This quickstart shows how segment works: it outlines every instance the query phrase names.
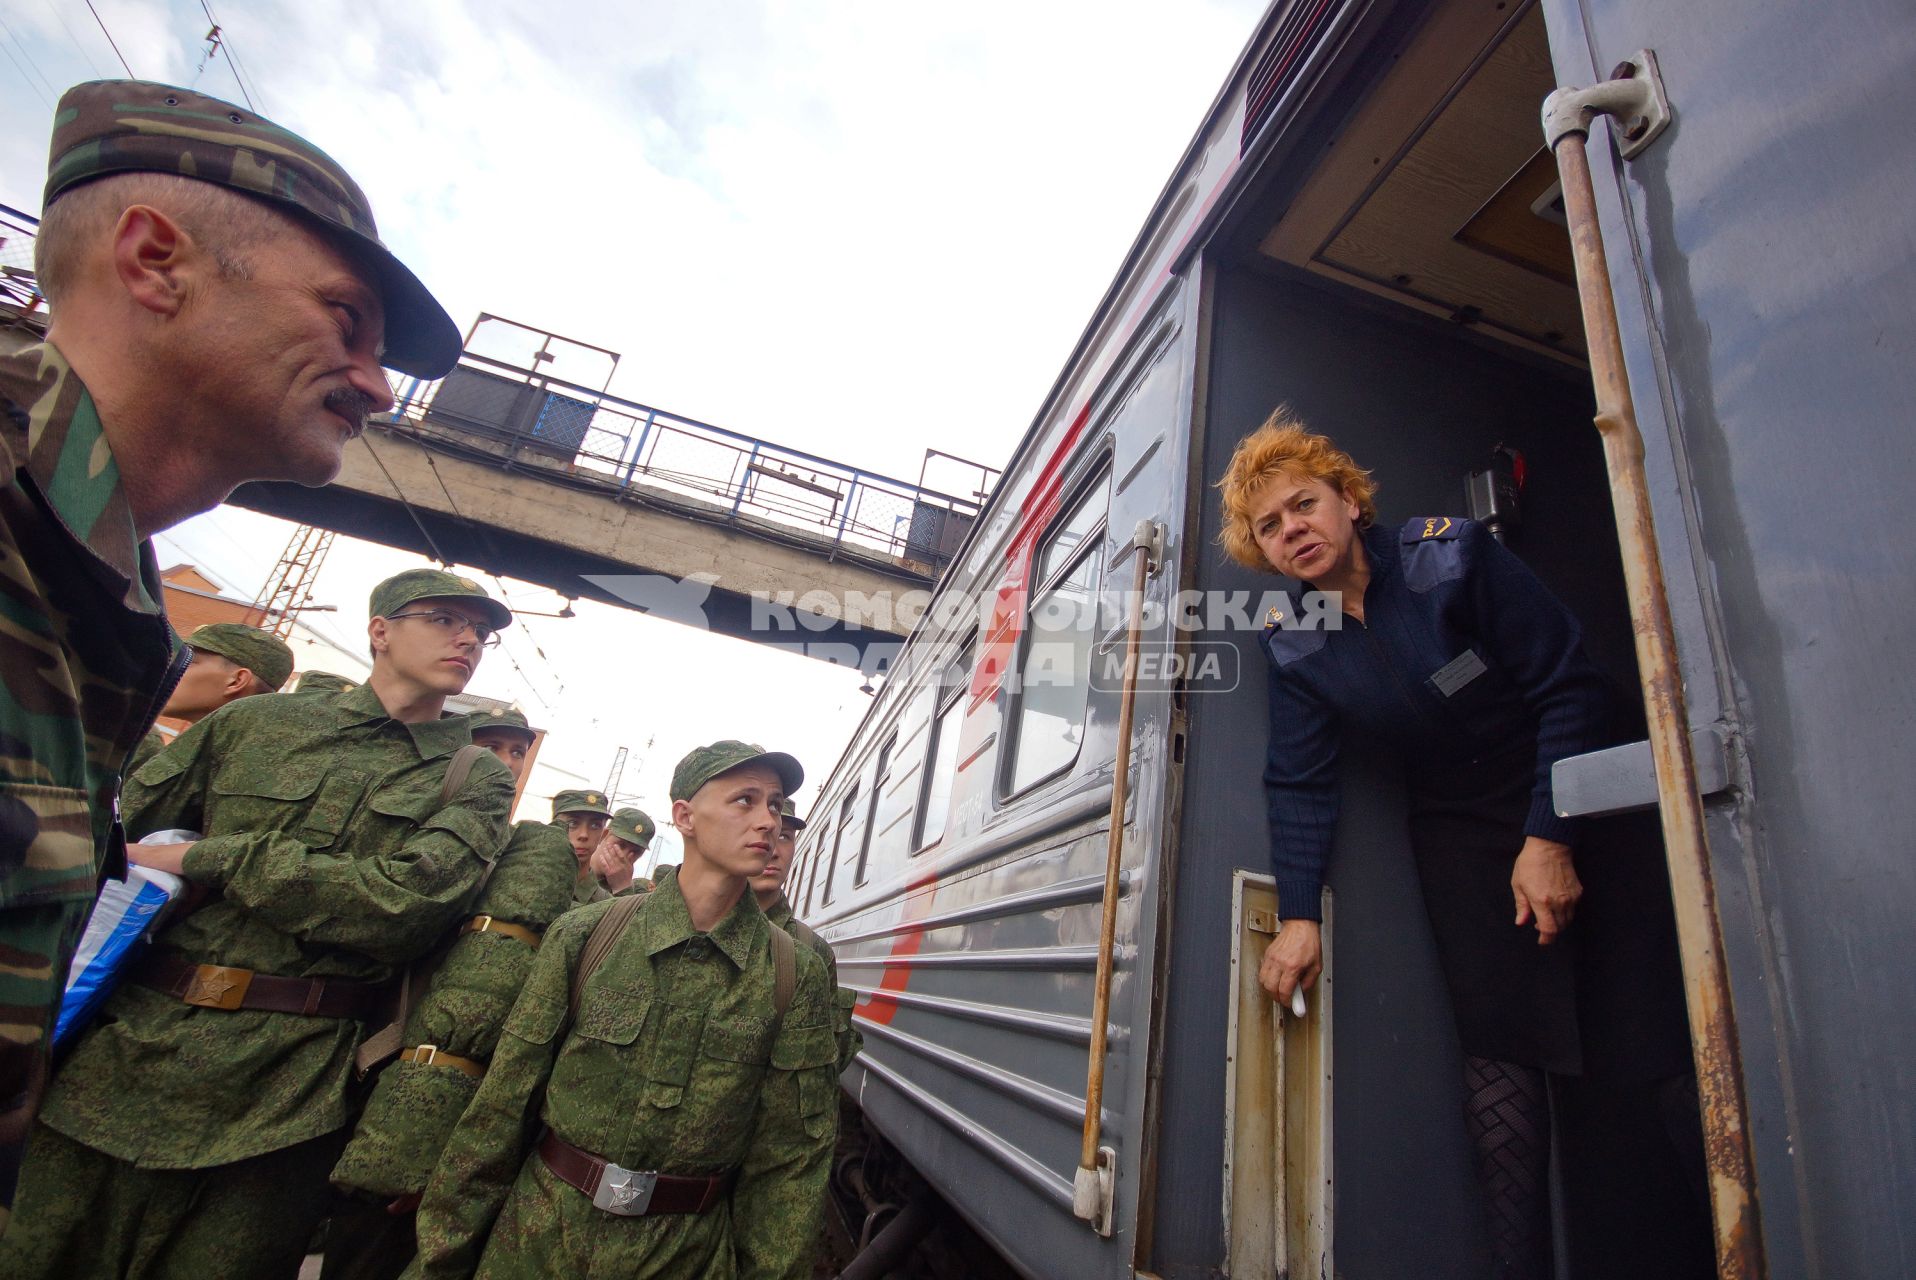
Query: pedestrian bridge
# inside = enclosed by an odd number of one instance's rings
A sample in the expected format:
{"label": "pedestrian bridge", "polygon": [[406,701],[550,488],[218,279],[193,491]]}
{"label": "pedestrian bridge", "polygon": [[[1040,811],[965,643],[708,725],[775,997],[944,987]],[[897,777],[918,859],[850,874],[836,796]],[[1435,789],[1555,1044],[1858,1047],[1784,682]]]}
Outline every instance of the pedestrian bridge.
{"label": "pedestrian bridge", "polygon": [[[663,411],[557,375],[555,365],[580,378],[596,353],[607,383],[617,355],[494,317],[480,317],[458,366],[442,380],[401,382],[397,407],[347,446],[341,475],[322,490],[275,482],[242,486],[231,503],[548,587],[566,596],[620,604],[743,638],[787,645],[802,643],[811,654],[844,662],[847,645],[884,651],[915,624],[931,585],[962,541],[996,472],[932,451],[919,482],[898,480]],[[935,466],[964,492],[942,492],[924,483]]]}

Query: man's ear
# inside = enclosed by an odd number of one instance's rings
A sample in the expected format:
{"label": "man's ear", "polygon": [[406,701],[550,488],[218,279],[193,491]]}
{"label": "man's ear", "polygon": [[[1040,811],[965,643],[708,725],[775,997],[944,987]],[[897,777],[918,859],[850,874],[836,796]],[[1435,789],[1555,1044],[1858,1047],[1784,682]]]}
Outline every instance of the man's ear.
{"label": "man's ear", "polygon": [[234,666],[229,673],[223,687],[223,692],[230,699],[246,696],[252,691],[252,687],[257,678],[251,670],[242,666]]}
{"label": "man's ear", "polygon": [[388,619],[375,616],[369,620],[367,633],[369,638],[371,652],[375,658],[388,648]]}
{"label": "man's ear", "polygon": [[138,306],[164,318],[174,316],[185,303],[190,265],[205,256],[186,231],[165,213],[146,205],[133,205],[123,211],[114,227],[111,249],[115,276]]}
{"label": "man's ear", "polygon": [[688,800],[679,799],[672,802],[670,820],[675,828],[684,836],[690,838],[693,834],[692,808]]}

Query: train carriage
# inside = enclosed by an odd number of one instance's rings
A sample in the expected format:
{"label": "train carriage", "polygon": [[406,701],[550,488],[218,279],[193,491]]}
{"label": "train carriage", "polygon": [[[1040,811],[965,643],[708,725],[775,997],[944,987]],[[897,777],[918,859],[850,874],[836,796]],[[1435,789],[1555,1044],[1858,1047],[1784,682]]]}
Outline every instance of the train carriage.
{"label": "train carriage", "polygon": [[[1717,1189],[1717,1259],[1725,1275],[1882,1276],[1916,1273],[1916,1126],[1909,1085],[1912,874],[1908,735],[1916,694],[1899,661],[1916,617],[1904,507],[1916,452],[1911,431],[1916,141],[1892,124],[1916,95],[1916,18],[1892,3],[1742,7],[1666,0],[1279,0],[1263,19],[812,813],[791,885],[797,910],[835,944],[866,1042],[844,1083],[863,1114],[1017,1269],[1032,1276],[1484,1276],[1489,1266],[1456,1091],[1458,1052],[1404,833],[1404,783],[1391,758],[1353,743],[1326,899],[1326,976],[1302,1019],[1273,1010],[1254,977],[1276,919],[1261,778],[1267,712],[1260,635],[1282,583],[1229,564],[1218,550],[1215,483],[1238,438],[1282,402],[1375,468],[1385,518],[1486,516],[1583,623],[1591,652],[1625,688],[1681,686],[1690,781],[1673,791],[1667,741],[1563,761],[1555,778],[1560,812],[1641,814],[1645,842],[1684,805],[1699,809],[1702,884],[1677,876],[1695,1030],[1718,1094],[1710,1137],[1742,1144],[1743,1174]],[[1688,1245],[1651,1209],[1605,1219],[1601,1191],[1566,1186],[1565,1275],[1695,1273]],[[1657,82],[1650,108],[1589,128],[1594,217],[1567,198],[1538,114],[1552,88],[1617,78]],[[1633,394],[1654,540],[1620,545],[1616,468],[1592,426],[1611,349]],[[1673,671],[1640,666],[1640,574],[1649,563],[1666,585]],[[1575,236],[1606,242],[1616,335],[1586,327],[1595,275],[1579,293]],[[1729,1000],[1699,1011],[1709,964],[1720,964]]]}

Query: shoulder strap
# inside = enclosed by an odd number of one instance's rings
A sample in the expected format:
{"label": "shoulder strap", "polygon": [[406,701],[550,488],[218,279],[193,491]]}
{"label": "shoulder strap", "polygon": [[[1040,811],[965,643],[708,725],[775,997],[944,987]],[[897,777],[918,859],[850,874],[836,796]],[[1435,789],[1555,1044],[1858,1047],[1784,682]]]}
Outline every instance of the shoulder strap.
{"label": "shoulder strap", "polygon": [[771,925],[771,948],[774,965],[774,1006],[775,1016],[773,1034],[775,1039],[782,1026],[783,1019],[791,1003],[795,991],[796,977],[796,961],[795,944],[790,934],[778,926]]}
{"label": "shoulder strap", "polygon": [[[363,1077],[398,1053],[403,1046],[403,1033],[417,996],[442,958],[442,952],[436,951],[430,955],[418,958],[405,967],[386,998],[383,1024],[363,1039],[355,1054],[358,1073]],[[485,748],[472,743],[457,749],[449,761],[439,797],[440,808],[446,806],[463,787],[478,759],[490,752]],[[498,861],[496,857],[486,861],[480,882],[472,892],[470,901],[475,902],[483,892]]]}
{"label": "shoulder strap", "polygon": [[575,1017],[583,996],[585,984],[601,965],[632,918],[650,895],[633,894],[616,898],[600,918],[588,938],[575,971],[568,1004],[567,1024]]}
{"label": "shoulder strap", "polygon": [[490,753],[487,748],[474,744],[467,744],[457,749],[451,758],[442,786],[439,803],[441,807],[448,804],[464,785],[478,759]]}

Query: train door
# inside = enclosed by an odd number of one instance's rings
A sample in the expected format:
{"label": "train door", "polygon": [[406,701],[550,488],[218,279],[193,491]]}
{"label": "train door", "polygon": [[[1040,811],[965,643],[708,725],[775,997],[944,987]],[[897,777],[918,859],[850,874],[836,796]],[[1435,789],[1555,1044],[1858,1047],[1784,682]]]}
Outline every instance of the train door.
{"label": "train door", "polygon": [[[1502,494],[1506,542],[1583,622],[1587,647],[1627,696],[1640,688],[1610,495],[1600,448],[1569,245],[1537,112],[1556,80],[1545,14],[1537,7],[1449,0],[1372,48],[1355,78],[1362,86],[1323,127],[1329,144],[1293,150],[1210,246],[1203,270],[1210,321],[1200,478],[1214,484],[1238,439],[1282,404],[1349,451],[1377,478],[1382,522],[1467,514],[1487,494]],[[1461,1057],[1408,844],[1403,769],[1390,754],[1355,738],[1344,743],[1342,818],[1328,882],[1335,897],[1335,1013],[1314,1052],[1334,1064],[1332,1095],[1300,1142],[1321,1144],[1328,1191],[1297,1177],[1281,1190],[1276,1217],[1309,1222],[1312,1196],[1327,1197],[1319,1256],[1273,1264],[1279,1275],[1306,1267],[1347,1277],[1480,1277],[1492,1268],[1476,1174],[1462,1123]],[[1166,1038],[1181,1051],[1167,1062],[1160,1128],[1189,1136],[1243,1105],[1229,1096],[1246,1042],[1234,1034],[1231,949],[1245,946],[1244,876],[1267,870],[1261,778],[1267,715],[1257,632],[1223,634],[1241,650],[1242,688],[1191,692]],[[1560,1096],[1559,1276],[1709,1276],[1710,1242],[1684,1169],[1659,1148],[1668,1136],[1654,1105],[1631,1106],[1569,1086]],[[1228,1132],[1218,1144],[1162,1142],[1150,1270],[1168,1278],[1231,1263],[1216,1225],[1188,1207],[1233,1203]],[[1648,778],[1621,765],[1599,778],[1583,769],[1585,812],[1611,814],[1607,843],[1668,900]],[[1199,557],[1194,584],[1210,593],[1261,592],[1284,584],[1235,568],[1214,551]],[[1685,1047],[1672,934],[1658,968],[1671,979],[1643,997],[1675,1025],[1676,1062]],[[1191,543],[1212,548],[1219,526],[1214,496],[1195,514]]]}
{"label": "train door", "polygon": [[[1704,817],[1733,1009],[1757,1193],[1744,1232],[1761,1252],[1748,1265],[1772,1276],[1911,1274],[1916,1259],[1916,1091],[1909,1087],[1916,1026],[1907,1015],[1908,974],[1916,970],[1916,885],[1906,855],[1881,852],[1916,820],[1907,734],[1916,694],[1899,676],[1916,612],[1908,576],[1907,496],[1916,453],[1907,418],[1916,380],[1910,298],[1916,295],[1916,139],[1894,123],[1916,102],[1916,10],[1883,0],[1781,1],[1752,10],[1706,2],[1544,0],[1557,83],[1587,86],[1649,50],[1667,90],[1672,124],[1626,163],[1612,139],[1634,121],[1597,125],[1589,146],[1597,213],[1645,455],[1692,723],[1730,741],[1733,787],[1709,798]],[[1788,65],[1803,81],[1782,85],[1763,71]],[[1836,497],[1838,520],[1816,516],[1824,494]]]}

